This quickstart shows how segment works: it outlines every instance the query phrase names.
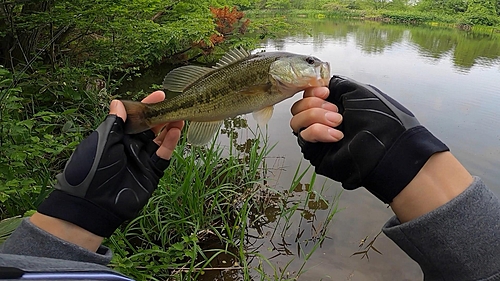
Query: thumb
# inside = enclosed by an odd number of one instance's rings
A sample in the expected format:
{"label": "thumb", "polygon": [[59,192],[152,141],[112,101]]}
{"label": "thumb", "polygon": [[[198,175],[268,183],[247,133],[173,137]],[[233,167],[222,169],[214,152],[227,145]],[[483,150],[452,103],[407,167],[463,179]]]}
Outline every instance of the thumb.
{"label": "thumb", "polygon": [[122,102],[118,100],[113,100],[110,105],[110,109],[109,114],[113,114],[118,116],[118,117],[122,118],[124,122],[126,121],[127,117],[127,113],[124,106]]}

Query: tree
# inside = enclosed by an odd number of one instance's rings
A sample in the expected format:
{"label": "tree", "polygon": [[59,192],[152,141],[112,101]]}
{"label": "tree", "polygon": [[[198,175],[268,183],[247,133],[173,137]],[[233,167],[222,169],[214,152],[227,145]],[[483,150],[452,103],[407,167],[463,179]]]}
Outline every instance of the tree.
{"label": "tree", "polygon": [[366,7],[377,10],[387,8],[388,6],[392,1],[390,0],[362,0],[360,1],[363,6]]}
{"label": "tree", "polygon": [[[43,14],[50,12],[54,5],[53,1],[31,1],[21,5],[17,5],[13,3],[9,4],[1,4],[0,15],[0,39],[1,43],[0,56],[0,65],[14,66],[19,63],[27,63],[33,58],[35,49],[38,45],[41,35],[42,29],[47,27],[36,24],[38,18],[36,15],[40,13]],[[51,22],[46,22],[46,24],[52,27]],[[16,26],[19,28],[12,28]]]}
{"label": "tree", "polygon": [[[215,20],[210,10],[211,6],[222,7],[227,5],[231,7],[238,5],[248,6],[256,0],[178,0],[174,1],[156,0],[106,0],[98,1],[82,0],[62,1],[42,0],[32,1],[14,0],[0,6],[0,59],[0,64],[9,66],[26,65],[35,57],[44,63],[51,62],[53,67],[59,62],[82,63],[93,63],[109,70],[109,63],[114,67],[146,66],[163,60],[191,48],[200,41],[210,42],[210,38],[217,33]],[[275,5],[282,6],[290,1],[276,1]]]}
{"label": "tree", "polygon": [[496,8],[499,2],[497,0],[496,2],[491,0],[469,0],[467,7],[467,13],[479,15],[494,16],[498,15],[497,14]]}
{"label": "tree", "polygon": [[267,0],[265,6],[266,9],[272,9],[281,10],[290,9],[291,7],[291,1],[289,0]]}
{"label": "tree", "polygon": [[495,0],[469,0],[466,12],[464,14],[466,21],[471,24],[477,24],[490,26],[498,24],[499,20],[497,16],[497,12],[496,8],[497,4]]}
{"label": "tree", "polygon": [[417,6],[420,10],[427,11],[442,12],[450,14],[465,12],[467,8],[467,0],[422,0],[417,3]]}

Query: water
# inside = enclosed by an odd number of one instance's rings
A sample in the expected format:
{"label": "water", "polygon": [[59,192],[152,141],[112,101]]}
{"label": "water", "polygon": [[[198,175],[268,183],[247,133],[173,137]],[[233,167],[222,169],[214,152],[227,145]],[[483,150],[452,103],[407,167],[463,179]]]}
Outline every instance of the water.
{"label": "water", "polygon": [[[311,23],[312,31],[308,34],[296,34],[266,42],[262,48],[268,51],[279,50],[313,55],[331,63],[332,73],[347,76],[359,81],[373,84],[393,97],[410,109],[426,127],[448,145],[456,157],[475,175],[479,176],[500,196],[500,178],[497,168],[500,162],[500,34],[472,34],[457,30],[429,27],[417,27],[386,25],[378,23],[354,22],[338,22],[325,20]],[[417,264],[382,234],[374,244],[383,254],[370,253],[370,261],[351,255],[357,251],[361,239],[375,236],[393,212],[363,189],[343,192],[339,202],[340,212],[336,214],[328,232],[328,238],[309,260],[306,266],[307,271],[299,280],[422,280],[422,274]],[[271,161],[278,161],[282,167],[276,180],[276,188],[288,189],[298,164],[306,165],[289,127],[291,105],[301,97],[298,95],[277,105],[273,117],[268,125],[270,143],[278,143],[271,154]],[[287,270],[291,272],[299,270],[303,260],[297,256],[297,248],[294,241],[297,231],[293,227],[289,230],[287,239],[289,255],[276,255],[276,250],[272,250],[277,241],[270,241],[267,235],[261,242],[260,251],[276,265],[283,268],[292,260]],[[342,190],[339,184],[321,177],[314,189],[319,189],[324,182],[328,190],[325,195],[329,201]],[[237,280],[237,275],[226,273],[216,280]],[[256,128],[250,114],[247,118],[250,128]],[[248,132],[241,131],[240,142],[244,143]],[[317,212],[318,222],[325,213]],[[301,239],[311,237],[307,231]],[[297,225],[300,217],[295,218]],[[163,78],[157,78],[156,84]]]}
{"label": "water", "polygon": [[[359,81],[375,85],[398,100],[412,111],[424,125],[448,145],[456,157],[475,175],[480,177],[500,196],[499,174],[496,170],[500,163],[500,37],[473,35],[461,31],[437,28],[385,25],[377,23],[337,23],[330,20],[313,23],[312,36],[300,34],[269,41],[262,47],[268,51],[279,50],[313,55],[331,63],[332,73],[347,76]],[[308,270],[299,280],[422,280],[422,274],[418,265],[382,234],[374,245],[384,254],[370,253],[370,261],[351,256],[358,248],[360,241],[367,235],[374,236],[393,212],[363,189],[342,193],[339,205],[343,210],[336,215],[328,233],[329,238],[307,263]],[[274,115],[269,124],[270,143],[278,142],[272,156],[283,156],[286,170],[281,173],[278,184],[287,189],[297,166],[303,159],[288,124],[291,117],[290,106],[301,97],[297,96],[276,106]],[[332,195],[341,191],[340,185],[332,181],[326,181]],[[274,259],[277,264],[285,265],[291,258],[282,256]],[[290,271],[300,264],[300,259],[295,258]],[[248,117],[251,128],[255,124]]]}

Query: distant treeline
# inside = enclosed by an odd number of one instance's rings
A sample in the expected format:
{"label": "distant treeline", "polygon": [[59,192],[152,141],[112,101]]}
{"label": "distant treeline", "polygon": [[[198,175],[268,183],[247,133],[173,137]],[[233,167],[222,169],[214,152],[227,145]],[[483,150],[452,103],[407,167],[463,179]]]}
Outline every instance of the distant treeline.
{"label": "distant treeline", "polygon": [[500,24],[500,0],[422,0],[418,1],[408,0],[257,0],[252,4],[245,7],[251,9],[263,9],[284,11],[295,10],[322,10],[326,12],[332,12],[343,13],[348,16],[357,15],[366,15],[371,16],[384,15],[383,13],[396,21],[405,22],[425,21],[434,20],[457,23],[465,25],[479,25],[494,26]]}

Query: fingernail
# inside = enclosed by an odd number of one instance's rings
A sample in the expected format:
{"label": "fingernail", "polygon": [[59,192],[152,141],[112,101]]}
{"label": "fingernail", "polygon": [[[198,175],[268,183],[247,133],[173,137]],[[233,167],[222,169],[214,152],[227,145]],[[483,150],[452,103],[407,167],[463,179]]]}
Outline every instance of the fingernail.
{"label": "fingernail", "polygon": [[335,123],[340,123],[342,116],[340,114],[333,112],[328,112],[325,114],[325,118],[329,121]]}
{"label": "fingernail", "polygon": [[112,100],[110,104],[110,109],[114,108],[115,106],[116,108],[116,103],[119,101],[116,100]]}
{"label": "fingernail", "polygon": [[322,104],[322,108],[330,111],[337,112],[337,107],[333,104],[329,102],[325,102]]}
{"label": "fingernail", "polygon": [[329,130],[328,128],[328,133],[334,138],[337,140],[341,140],[344,136],[344,135],[341,131],[331,128]]}

